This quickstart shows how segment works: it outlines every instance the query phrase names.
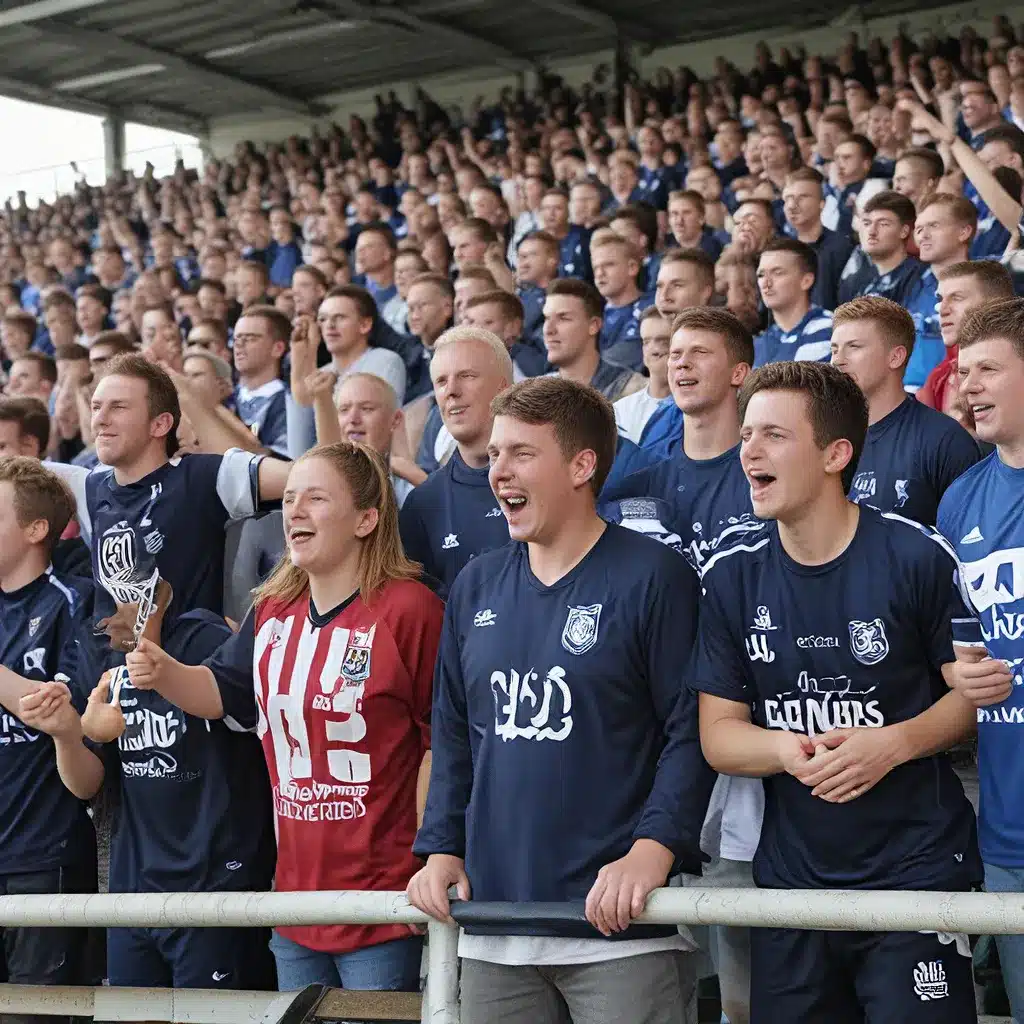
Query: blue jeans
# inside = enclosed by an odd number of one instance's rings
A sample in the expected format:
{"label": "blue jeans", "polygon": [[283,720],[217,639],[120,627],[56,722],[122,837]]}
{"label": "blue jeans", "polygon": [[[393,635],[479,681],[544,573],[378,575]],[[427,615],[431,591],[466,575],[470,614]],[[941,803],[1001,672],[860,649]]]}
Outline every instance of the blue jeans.
{"label": "blue jeans", "polygon": [[[1013,1017],[1018,1024],[1024,1024],[1024,935],[996,936],[1002,974]],[[984,865],[985,875],[985,889],[989,892],[1024,893],[1024,868],[1007,868],[987,863]]]}
{"label": "blue jeans", "polygon": [[334,954],[310,949],[280,935],[275,929],[269,944],[277,965],[278,989],[283,992],[299,990],[310,984],[318,983],[351,990],[392,991],[419,991],[419,986],[423,939],[417,936],[390,941],[347,953]]}

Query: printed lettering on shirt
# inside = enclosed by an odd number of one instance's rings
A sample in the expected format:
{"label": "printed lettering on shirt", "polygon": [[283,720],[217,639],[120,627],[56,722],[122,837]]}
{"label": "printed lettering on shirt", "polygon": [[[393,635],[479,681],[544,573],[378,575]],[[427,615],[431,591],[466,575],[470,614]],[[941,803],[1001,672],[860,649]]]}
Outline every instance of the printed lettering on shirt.
{"label": "printed lettering on shirt", "polygon": [[975,526],[965,535],[961,539],[960,544],[971,544],[983,542],[984,538],[979,526]]}
{"label": "printed lettering on shirt", "polygon": [[573,655],[581,655],[593,648],[597,641],[602,604],[586,606],[569,606],[568,613],[561,637],[562,646]]}
{"label": "printed lettering on shirt", "polygon": [[914,987],[914,992],[923,1002],[944,999],[949,996],[948,985],[942,959],[926,962],[922,961],[913,969]]}
{"label": "printed lettering on shirt", "polygon": [[503,514],[500,507],[495,506],[486,514],[485,518],[497,518],[502,516]]}
{"label": "printed lettering on shirt", "polygon": [[854,479],[851,494],[851,500],[859,504],[862,500],[875,497],[877,484],[874,471],[858,472]]}
{"label": "printed lettering on shirt", "polygon": [[521,674],[513,669],[507,674],[501,671],[492,672],[490,682],[495,708],[495,734],[505,742],[517,739],[564,741],[572,731],[572,694],[566,678],[566,671],[560,666],[553,666],[541,680],[540,674],[531,668]]}
{"label": "printed lettering on shirt", "polygon": [[842,728],[880,727],[886,723],[877,700],[866,701],[861,699],[875,690],[874,685],[862,690],[856,682],[846,675],[820,677],[811,675],[807,670],[801,670],[797,678],[795,691],[786,691],[764,701],[765,722],[769,729],[797,732],[812,736]]}
{"label": "printed lettering on shirt", "polygon": [[489,608],[476,612],[474,617],[473,624],[476,627],[482,627],[491,626],[495,624],[497,620],[497,615]]}
{"label": "printed lettering on shirt", "polygon": [[45,673],[45,662],[47,651],[45,647],[39,647],[28,651],[24,654],[23,661],[23,666],[24,674],[27,675],[33,672]]}
{"label": "printed lettering on shirt", "polygon": [[727,540],[731,540],[740,534],[758,532],[763,529],[764,524],[750,513],[745,513],[739,516],[730,516],[725,520],[718,521],[718,533],[707,533],[701,522],[694,522],[692,527],[695,538],[681,551],[693,567],[699,571],[709,557]]}
{"label": "printed lettering on shirt", "polygon": [[[978,614],[983,638],[987,642],[1001,639],[1018,640],[1024,637],[1024,614],[1000,610],[1000,606],[1011,604],[1024,598],[1024,547],[994,551],[981,559],[962,563],[961,577],[966,585],[971,603]],[[1024,659],[1014,659],[1010,661],[1015,686],[1024,683],[1020,662]],[[972,543],[982,540],[980,529],[976,526],[961,543]]]}
{"label": "printed lettering on shirt", "polygon": [[0,709],[0,747],[27,742],[35,742],[39,739],[41,734],[31,729],[14,716]]}
{"label": "printed lettering on shirt", "polygon": [[882,619],[876,618],[870,622],[855,620],[849,622],[850,649],[857,661],[868,667],[877,665],[889,654],[889,646]]}
{"label": "printed lettering on shirt", "polygon": [[[361,710],[365,686],[371,670],[375,625],[363,630],[338,628],[331,631],[329,648],[311,702],[313,710],[324,714],[307,719],[303,710],[321,632],[307,620],[303,621],[292,670],[288,678],[280,678],[295,619],[269,619],[263,624],[254,642],[254,672],[257,680],[258,736],[271,735],[279,779],[273,794],[276,813],[283,818],[307,822],[352,820],[366,816],[365,800],[370,788],[372,773],[370,754],[351,748],[366,737],[367,725]],[[312,765],[309,728],[321,728],[332,745],[326,752],[326,765]]]}
{"label": "printed lettering on shirt", "polygon": [[746,639],[745,644],[748,656],[751,662],[761,661],[767,664],[773,662],[777,654],[769,648],[767,636],[763,633],[753,633]]}

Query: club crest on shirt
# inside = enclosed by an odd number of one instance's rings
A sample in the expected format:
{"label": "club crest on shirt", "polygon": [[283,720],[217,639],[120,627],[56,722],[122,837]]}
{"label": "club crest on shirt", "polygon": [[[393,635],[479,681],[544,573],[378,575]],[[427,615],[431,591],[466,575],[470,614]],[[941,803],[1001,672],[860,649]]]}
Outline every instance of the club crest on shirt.
{"label": "club crest on shirt", "polygon": [[38,630],[41,623],[41,617],[32,617],[28,624],[28,628],[29,638],[34,637]]}
{"label": "club crest on shirt", "polygon": [[889,652],[889,645],[881,618],[877,618],[870,622],[855,620],[849,621],[849,631],[851,651],[857,661],[866,666],[873,666],[881,662]]}
{"label": "club crest on shirt", "polygon": [[573,655],[582,655],[592,648],[597,642],[602,603],[589,606],[568,606],[568,614],[561,637],[562,646]]}
{"label": "club crest on shirt", "polygon": [[341,669],[341,675],[347,682],[360,682],[369,678],[371,665],[371,653],[376,624],[367,631],[353,630],[346,649]]}

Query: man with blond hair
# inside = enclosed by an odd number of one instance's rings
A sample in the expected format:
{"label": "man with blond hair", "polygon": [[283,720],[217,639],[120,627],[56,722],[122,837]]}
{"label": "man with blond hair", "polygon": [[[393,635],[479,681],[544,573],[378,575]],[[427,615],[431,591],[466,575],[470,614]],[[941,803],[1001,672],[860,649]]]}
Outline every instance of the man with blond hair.
{"label": "man with blond hair", "polygon": [[435,341],[430,369],[435,398],[444,426],[455,440],[455,449],[446,463],[408,496],[401,511],[400,525],[403,544],[409,557],[423,564],[425,571],[440,583],[445,594],[459,572],[472,557],[508,542],[508,528],[489,486],[487,449],[493,420],[490,409],[491,400],[513,383],[513,364],[503,341],[490,331],[472,327],[456,327],[445,332]]}
{"label": "man with blond hair", "polygon": [[643,367],[642,346],[639,325],[642,311],[653,303],[653,296],[641,292],[636,282],[641,264],[641,257],[635,246],[628,240],[609,229],[597,231],[591,241],[590,249],[595,285],[605,302],[599,345],[602,357],[611,362],[639,372]]}
{"label": "man with blond hair", "polygon": [[955,421],[907,395],[902,382],[915,345],[915,321],[905,308],[881,296],[863,296],[841,306],[835,311],[831,344],[832,364],[854,379],[868,403],[869,423],[866,438],[849,494],[849,499],[929,525],[935,524],[939,502],[951,483],[980,459],[979,448],[969,433]]}

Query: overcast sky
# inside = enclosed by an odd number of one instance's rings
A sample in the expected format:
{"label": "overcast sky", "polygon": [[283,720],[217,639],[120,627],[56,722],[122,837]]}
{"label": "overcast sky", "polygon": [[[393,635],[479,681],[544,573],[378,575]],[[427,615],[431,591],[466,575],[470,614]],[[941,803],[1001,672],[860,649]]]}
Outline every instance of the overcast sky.
{"label": "overcast sky", "polygon": [[[51,199],[56,188],[65,191],[73,184],[74,174],[69,165],[74,160],[92,185],[104,181],[104,144],[101,118],[0,97],[0,122],[10,143],[0,148],[0,203],[21,189],[29,193],[29,201],[34,203],[40,196]],[[189,136],[129,123],[126,130],[126,164],[141,172],[147,159],[153,161],[158,173],[168,173],[174,162],[177,146],[190,166],[197,166],[198,150],[194,139]]]}

